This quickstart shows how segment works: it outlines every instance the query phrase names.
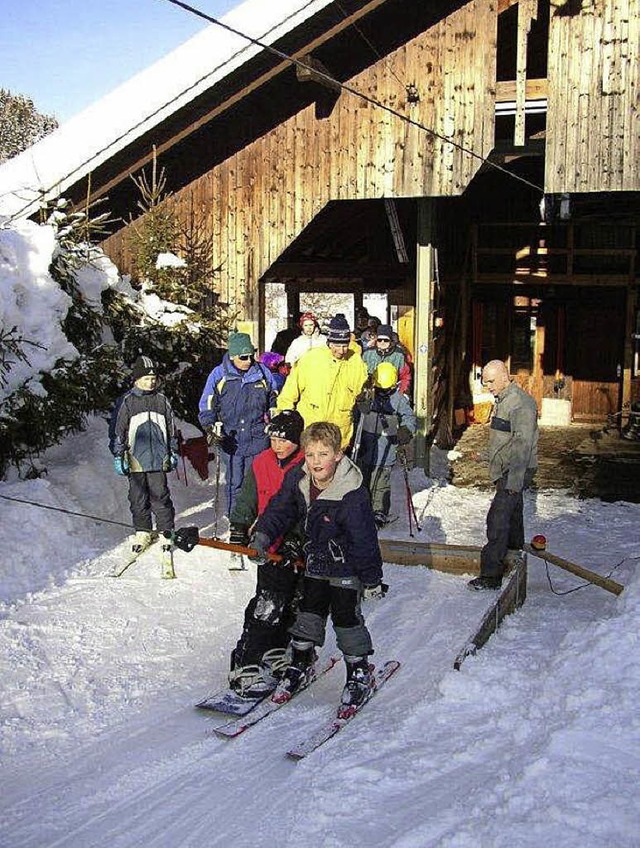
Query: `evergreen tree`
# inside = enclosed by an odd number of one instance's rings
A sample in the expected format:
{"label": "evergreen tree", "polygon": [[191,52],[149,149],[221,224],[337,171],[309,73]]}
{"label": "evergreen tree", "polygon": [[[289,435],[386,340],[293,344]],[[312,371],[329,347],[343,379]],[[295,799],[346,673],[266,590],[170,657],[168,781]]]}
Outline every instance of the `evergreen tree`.
{"label": "evergreen tree", "polygon": [[0,164],[21,152],[58,127],[58,121],[52,116],[43,115],[37,111],[31,99],[20,95],[15,95],[4,88],[0,88]]}

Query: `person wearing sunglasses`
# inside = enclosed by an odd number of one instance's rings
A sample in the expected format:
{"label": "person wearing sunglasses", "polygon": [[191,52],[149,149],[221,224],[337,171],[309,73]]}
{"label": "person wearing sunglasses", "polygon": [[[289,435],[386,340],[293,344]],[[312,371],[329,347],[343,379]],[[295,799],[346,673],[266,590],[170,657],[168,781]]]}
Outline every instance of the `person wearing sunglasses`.
{"label": "person wearing sunglasses", "polygon": [[256,350],[249,335],[245,333],[230,333],[228,347],[221,363],[212,370],[207,379],[199,404],[199,420],[206,433],[208,442],[219,451],[225,470],[227,515],[230,515],[246,473],[251,467],[254,458],[269,446],[269,439],[264,431],[270,409],[275,406],[277,391],[274,376],[266,366],[255,360]]}

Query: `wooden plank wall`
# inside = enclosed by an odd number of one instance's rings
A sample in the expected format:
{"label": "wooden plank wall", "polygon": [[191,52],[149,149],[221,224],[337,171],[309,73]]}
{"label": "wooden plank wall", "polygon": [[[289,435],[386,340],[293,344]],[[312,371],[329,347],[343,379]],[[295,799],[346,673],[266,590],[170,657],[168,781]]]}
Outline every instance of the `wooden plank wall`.
{"label": "wooden plank wall", "polygon": [[638,108],[640,95],[640,0],[582,0],[582,6],[562,0],[551,0],[548,71],[548,97],[545,192],[640,191],[640,113]]}
{"label": "wooden plank wall", "polygon": [[[480,167],[481,161],[349,93],[343,92],[329,117],[317,120],[312,105],[244,148],[168,200],[184,216],[192,208],[206,222],[212,243],[212,267],[224,264],[217,285],[222,300],[237,305],[250,320],[258,320],[257,281],[330,200],[460,195]],[[352,86],[485,157],[493,147],[497,0],[474,0],[348,82]],[[128,270],[125,228],[104,243],[105,250],[122,270]],[[415,82],[420,94],[420,103],[408,106],[404,86]]]}

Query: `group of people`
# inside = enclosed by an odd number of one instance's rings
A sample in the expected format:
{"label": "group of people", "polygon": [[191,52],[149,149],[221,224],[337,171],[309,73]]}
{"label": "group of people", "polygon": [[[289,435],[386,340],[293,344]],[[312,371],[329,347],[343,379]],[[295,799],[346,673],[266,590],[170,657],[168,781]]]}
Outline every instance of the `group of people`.
{"label": "group of people", "polygon": [[[245,611],[243,630],[231,656],[229,683],[241,696],[254,697],[271,693],[274,700],[285,701],[312,675],[317,649],[324,643],[325,623],[329,614],[348,670],[340,708],[347,714],[367,698],[373,681],[368,657],[373,653],[372,641],[361,611],[361,601],[383,597],[382,562],[376,531],[388,521],[391,493],[391,472],[398,448],[407,444],[416,432],[416,421],[402,376],[407,365],[388,325],[377,325],[374,344],[363,349],[342,313],[333,316],[324,337],[314,316],[306,312],[301,318],[301,335],[290,343],[291,371],[279,387],[271,369],[256,357],[257,352],[248,333],[231,333],[223,361],[210,372],[199,405],[199,419],[209,443],[225,462],[229,542],[253,548],[257,565],[257,588]],[[169,401],[156,389],[157,373],[154,363],[142,355],[133,365],[133,388],[115,405],[110,434],[116,472],[129,476],[129,500],[136,532],[133,545],[143,544],[140,534],[152,533],[152,512],[156,514],[157,530],[170,540],[175,523],[166,474],[177,465],[175,430]],[[523,547],[522,492],[534,472],[538,422],[534,400],[511,382],[503,362],[493,361],[484,368],[483,381],[496,398],[490,441],[490,470],[497,491],[487,519],[488,541],[482,553],[481,575],[470,583],[472,589],[491,589],[500,586],[509,548]]]}
{"label": "group of people", "polygon": [[[230,686],[250,698],[270,692],[275,699],[287,700],[312,673],[318,647],[323,644],[326,618],[331,615],[338,645],[345,657],[347,676],[341,707],[347,711],[366,699],[372,681],[368,659],[374,648],[361,611],[361,601],[383,597],[382,563],[376,530],[386,522],[390,505],[390,476],[398,444],[407,444],[417,426],[408,398],[399,390],[400,376],[390,326],[378,349],[375,343],[366,351],[374,356],[368,362],[344,315],[336,314],[323,335],[313,314],[301,315],[300,335],[291,341],[283,360],[290,372],[279,385],[276,372],[281,361],[264,362],[247,333],[231,333],[223,360],[209,374],[199,403],[199,419],[210,445],[224,462],[229,541],[254,549],[258,566],[256,592],[245,610],[243,631],[231,655]],[[156,513],[157,529],[170,539],[174,518],[173,506],[162,512],[163,499],[171,504],[166,474],[177,463],[174,422],[168,400],[156,390],[157,373],[151,360],[140,356],[133,368],[134,386],[117,404],[112,419],[112,445],[117,471],[129,475],[131,511],[137,532],[133,544],[141,544],[139,534],[152,532],[152,511]]]}

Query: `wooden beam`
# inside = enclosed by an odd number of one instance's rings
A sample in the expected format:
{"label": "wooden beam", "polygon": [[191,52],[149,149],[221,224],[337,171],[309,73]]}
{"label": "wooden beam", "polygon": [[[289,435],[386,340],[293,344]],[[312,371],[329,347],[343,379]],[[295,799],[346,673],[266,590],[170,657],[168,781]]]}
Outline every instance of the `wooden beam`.
{"label": "wooden beam", "polygon": [[516,106],[514,140],[515,146],[524,145],[525,139],[525,111],[526,89],[527,57],[527,44],[532,21],[536,18],[538,0],[520,0],[518,8],[517,55],[516,86]]}
{"label": "wooden beam", "polygon": [[465,644],[454,661],[454,669],[460,670],[461,665],[468,656],[473,655],[487,642],[490,637],[498,628],[505,617],[513,612],[524,603],[526,598],[527,578],[527,562],[526,555],[519,559],[510,575],[507,583],[494,603],[483,617],[478,628]]}
{"label": "wooden beam", "polygon": [[557,566],[613,594],[617,595],[621,594],[624,588],[622,585],[608,578],[606,578],[584,567],[571,562],[553,554],[545,550],[539,550],[534,548],[530,545],[525,545],[524,550],[531,554]]}
{"label": "wooden beam", "polygon": [[[525,86],[525,100],[539,100],[547,98],[548,86],[548,81],[545,77],[535,79],[526,79]],[[516,101],[517,80],[505,80],[496,83],[496,90],[495,103]]]}
{"label": "wooden beam", "polygon": [[[282,60],[272,68],[223,101],[197,120],[172,136],[167,141],[156,144],[156,153],[159,155],[183,140],[254,92],[292,66],[292,61]],[[291,59],[302,61],[303,57],[324,44],[385,3],[388,0],[371,0],[367,4],[332,27],[303,47],[291,54]],[[92,192],[89,202],[93,202],[131,175],[137,172],[152,160],[152,150],[140,157],[129,167]]]}
{"label": "wooden beam", "polygon": [[434,199],[421,197],[418,201],[417,261],[416,266],[416,306],[414,354],[414,395],[415,411],[418,421],[418,429],[416,433],[416,460],[424,469],[429,475],[429,446],[426,440],[432,426],[433,402],[433,303],[435,280],[435,248],[433,241],[435,231],[434,210]]}
{"label": "wooden beam", "polygon": [[377,279],[404,281],[411,273],[411,267],[397,263],[373,262],[366,263],[333,261],[329,262],[280,262],[276,261],[263,276],[263,280],[271,282],[287,279]]}
{"label": "wooden beam", "polygon": [[380,539],[379,543],[384,562],[409,566],[421,566],[448,573],[457,574],[480,574],[480,547],[474,546],[453,545],[433,542],[408,542],[390,539]]}
{"label": "wooden beam", "polygon": [[335,91],[340,92],[342,88],[338,82],[332,82],[326,79],[327,76],[333,77],[334,75],[325,67],[323,63],[311,55],[304,55],[301,59],[305,66],[296,65],[296,74],[298,81],[302,83],[309,82],[313,82]]}

